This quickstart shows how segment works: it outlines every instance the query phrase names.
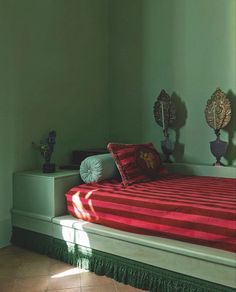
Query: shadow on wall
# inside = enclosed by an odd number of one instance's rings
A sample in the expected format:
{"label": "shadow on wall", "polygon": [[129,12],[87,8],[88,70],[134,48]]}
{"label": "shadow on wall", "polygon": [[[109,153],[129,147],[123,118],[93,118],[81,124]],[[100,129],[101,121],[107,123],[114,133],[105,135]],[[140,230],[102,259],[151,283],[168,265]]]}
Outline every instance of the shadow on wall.
{"label": "shadow on wall", "polygon": [[236,143],[236,141],[232,140],[234,139],[234,134],[236,134],[236,96],[231,90],[227,93],[227,97],[230,101],[231,105],[231,120],[224,130],[228,133],[228,148],[226,153],[225,156],[224,156],[228,163],[228,165],[233,165],[233,162],[235,165],[236,159],[236,145],[233,143]]}
{"label": "shadow on wall", "polygon": [[172,128],[173,128],[176,134],[175,149],[174,148],[173,158],[174,156],[176,162],[180,162],[183,161],[185,146],[184,144],[180,143],[180,129],[186,124],[187,116],[187,109],[184,101],[182,101],[180,97],[174,92],[171,97],[172,98],[172,102],[175,104],[176,110],[176,119]]}

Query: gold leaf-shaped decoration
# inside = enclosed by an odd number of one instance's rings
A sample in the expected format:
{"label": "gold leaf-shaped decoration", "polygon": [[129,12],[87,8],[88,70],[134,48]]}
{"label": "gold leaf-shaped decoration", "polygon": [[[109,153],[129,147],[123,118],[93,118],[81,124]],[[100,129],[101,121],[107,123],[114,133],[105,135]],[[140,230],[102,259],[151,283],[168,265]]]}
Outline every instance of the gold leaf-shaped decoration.
{"label": "gold leaf-shaped decoration", "polygon": [[154,114],[155,120],[163,129],[163,131],[167,131],[170,126],[172,125],[176,118],[176,110],[174,105],[171,101],[171,98],[165,90],[162,90],[157,98],[157,99],[154,105]]}
{"label": "gold leaf-shaped decoration", "polygon": [[216,130],[222,129],[223,128],[230,122],[231,116],[231,107],[229,99],[227,98],[225,93],[219,88],[218,87],[211,97],[207,102],[207,105],[205,111],[205,117],[207,122],[210,127]]}

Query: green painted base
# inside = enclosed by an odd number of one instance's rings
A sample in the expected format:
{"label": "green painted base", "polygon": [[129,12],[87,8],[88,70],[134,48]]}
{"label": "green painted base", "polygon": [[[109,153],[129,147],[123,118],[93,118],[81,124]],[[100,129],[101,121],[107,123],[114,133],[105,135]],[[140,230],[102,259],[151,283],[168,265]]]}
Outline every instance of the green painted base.
{"label": "green painted base", "polygon": [[11,232],[12,226],[11,219],[8,219],[4,220],[0,220],[0,248],[7,246],[10,244]]}
{"label": "green painted base", "polygon": [[118,281],[140,289],[148,290],[152,292],[231,292],[235,291],[234,289],[181,274],[162,269],[125,258],[102,252],[58,239],[38,233],[19,228],[13,227],[12,243],[23,248],[27,248],[60,260],[75,266],[92,271],[99,275],[105,275]]}

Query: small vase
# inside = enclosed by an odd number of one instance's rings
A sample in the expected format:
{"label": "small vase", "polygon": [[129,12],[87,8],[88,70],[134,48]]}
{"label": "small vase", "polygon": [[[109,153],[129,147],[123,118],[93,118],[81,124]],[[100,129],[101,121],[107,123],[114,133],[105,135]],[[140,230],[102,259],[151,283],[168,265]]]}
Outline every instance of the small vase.
{"label": "small vase", "polygon": [[162,151],[165,156],[165,158],[164,162],[171,163],[172,163],[172,162],[169,157],[173,152],[174,148],[174,144],[167,136],[166,139],[163,141],[161,141],[161,145]]}
{"label": "small vase", "polygon": [[215,156],[217,162],[213,163],[213,166],[224,166],[224,164],[220,161],[222,156],[224,156],[226,152],[228,145],[228,143],[224,141],[220,140],[219,136],[218,136],[215,141],[211,141],[210,144],[211,153]]}
{"label": "small vase", "polygon": [[55,165],[56,164],[46,163],[44,164],[43,165],[43,173],[54,173],[56,168]]}

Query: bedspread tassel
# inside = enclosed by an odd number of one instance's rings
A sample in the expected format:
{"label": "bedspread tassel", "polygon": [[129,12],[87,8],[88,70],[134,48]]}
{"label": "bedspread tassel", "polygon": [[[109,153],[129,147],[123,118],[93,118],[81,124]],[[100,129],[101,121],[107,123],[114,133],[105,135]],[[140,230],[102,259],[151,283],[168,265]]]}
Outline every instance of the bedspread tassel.
{"label": "bedspread tassel", "polygon": [[80,268],[94,272],[98,275],[104,275],[112,278],[117,281],[130,285],[134,287],[152,292],[223,292],[234,291],[224,287],[220,288],[211,283],[203,282],[203,281],[179,274],[155,267],[145,265],[141,263],[113,255],[104,253],[99,251],[69,243],[65,247],[65,243],[61,244],[62,241],[56,240],[53,245],[59,248],[55,257]]}
{"label": "bedspread tassel", "polygon": [[14,227],[13,229],[12,242],[16,245],[36,251],[78,267],[82,269],[89,270],[99,275],[105,275],[125,284],[128,284],[134,287],[152,292],[231,292],[236,291],[232,288],[226,287],[181,274],[156,267],[125,258],[92,249],[41,234],[26,230]]}

